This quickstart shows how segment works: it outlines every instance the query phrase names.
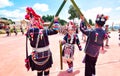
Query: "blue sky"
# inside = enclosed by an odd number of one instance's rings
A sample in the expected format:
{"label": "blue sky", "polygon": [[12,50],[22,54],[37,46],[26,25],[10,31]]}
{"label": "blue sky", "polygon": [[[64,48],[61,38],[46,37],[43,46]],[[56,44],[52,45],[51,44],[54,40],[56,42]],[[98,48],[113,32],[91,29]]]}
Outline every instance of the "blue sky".
{"label": "blue sky", "polygon": [[[26,13],[25,10],[25,8],[29,6],[30,7],[31,7],[35,10],[37,14],[41,15],[41,16],[49,14],[50,15],[55,15],[55,14],[57,11],[59,7],[63,1],[64,0],[0,0],[0,17],[5,17],[9,18],[13,20],[23,20]],[[111,24],[110,25],[114,22],[116,24],[120,24],[120,0],[109,0],[111,1],[105,0],[75,0],[76,3],[79,7],[83,13],[87,20],[88,19],[92,19],[94,21],[96,17],[97,14],[102,14],[102,13],[109,16],[110,17],[108,21],[107,20],[107,24]],[[69,7],[71,4],[70,0],[67,0],[67,2],[64,7],[59,16],[62,19],[68,20],[69,15],[68,12]]]}

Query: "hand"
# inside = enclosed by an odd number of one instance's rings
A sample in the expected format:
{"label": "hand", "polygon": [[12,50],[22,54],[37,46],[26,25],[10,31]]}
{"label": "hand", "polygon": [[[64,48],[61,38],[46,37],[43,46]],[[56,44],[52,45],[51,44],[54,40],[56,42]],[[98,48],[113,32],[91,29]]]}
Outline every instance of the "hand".
{"label": "hand", "polygon": [[55,17],[54,18],[54,22],[58,21],[58,16],[57,16]]}
{"label": "hand", "polygon": [[82,49],[81,45],[78,45],[79,50],[82,51]]}
{"label": "hand", "polygon": [[100,53],[103,54],[104,54],[108,51],[104,49],[100,49]]}
{"label": "hand", "polygon": [[67,42],[64,40],[59,40],[59,43],[63,45],[64,44]]}
{"label": "hand", "polygon": [[60,45],[62,42],[60,39],[59,41]]}
{"label": "hand", "polygon": [[80,18],[83,22],[85,18],[84,17],[84,16],[80,15]]}

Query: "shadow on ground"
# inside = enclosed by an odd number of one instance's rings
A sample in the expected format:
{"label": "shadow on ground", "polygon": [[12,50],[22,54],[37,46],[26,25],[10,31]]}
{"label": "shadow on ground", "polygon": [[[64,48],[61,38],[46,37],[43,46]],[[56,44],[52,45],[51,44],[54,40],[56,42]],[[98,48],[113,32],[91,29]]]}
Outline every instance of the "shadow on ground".
{"label": "shadow on ground", "polygon": [[81,72],[78,70],[74,71],[72,73],[68,73],[67,71],[60,71],[58,75],[56,76],[75,76]]}

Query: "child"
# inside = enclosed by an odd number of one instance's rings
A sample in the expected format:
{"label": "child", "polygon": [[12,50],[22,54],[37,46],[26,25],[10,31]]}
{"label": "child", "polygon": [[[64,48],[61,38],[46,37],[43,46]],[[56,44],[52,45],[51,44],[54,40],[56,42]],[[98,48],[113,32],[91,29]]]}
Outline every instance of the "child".
{"label": "child", "polygon": [[[51,49],[50,51],[49,45],[49,41],[48,36],[51,35],[59,33],[57,32],[59,31],[53,28],[51,29],[44,29],[42,25],[43,25],[40,19],[39,20],[40,16],[36,15],[34,11],[33,13],[33,9],[29,7],[30,8],[26,8],[31,10],[30,11],[28,10],[26,11],[30,12],[27,14],[27,18],[25,18],[31,21],[31,28],[28,29],[27,32],[26,36],[29,38],[31,47],[32,47],[33,51],[29,57],[28,56],[30,63],[30,67],[32,71],[36,70],[37,72],[37,76],[43,76],[43,72],[44,74],[44,76],[49,76],[50,68],[51,68],[53,63]],[[31,13],[30,16],[31,14],[31,18],[28,17],[30,17],[29,14],[30,13]],[[32,19],[32,20],[29,19],[33,18]],[[26,60],[27,62],[27,59]]]}
{"label": "child", "polygon": [[85,76],[95,76],[96,72],[95,71],[95,67],[98,57],[100,48],[103,47],[103,42],[105,41],[103,41],[106,37],[106,33],[105,32],[102,28],[107,20],[108,18],[108,16],[104,16],[103,14],[101,15],[97,15],[96,19],[95,23],[96,21],[95,25],[95,29],[87,30],[86,28],[86,30],[82,27],[87,25],[85,24],[84,20],[84,16],[80,16],[80,17],[82,20],[80,26],[80,28],[81,32],[88,36],[87,41],[85,47],[85,54],[86,54],[84,59],[85,63]]}
{"label": "child", "polygon": [[108,36],[106,39],[105,47],[106,46],[110,46],[108,44],[110,36],[109,33],[110,35],[109,29],[109,25],[106,25],[105,27],[105,31]]}
{"label": "child", "polygon": [[64,36],[63,41],[60,41],[61,44],[64,44],[63,50],[62,54],[65,62],[67,62],[69,69],[66,71],[69,73],[73,72],[73,62],[74,48],[74,44],[78,44],[77,45],[80,51],[81,49],[82,51],[79,39],[77,34],[76,33],[76,27],[73,22],[69,22],[67,26],[68,33]]}

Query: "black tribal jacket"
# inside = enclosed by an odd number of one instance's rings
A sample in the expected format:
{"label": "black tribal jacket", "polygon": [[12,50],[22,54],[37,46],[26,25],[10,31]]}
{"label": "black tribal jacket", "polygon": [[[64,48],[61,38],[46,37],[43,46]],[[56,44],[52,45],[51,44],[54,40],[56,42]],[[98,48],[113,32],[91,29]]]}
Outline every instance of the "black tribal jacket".
{"label": "black tribal jacket", "polygon": [[29,39],[30,41],[30,45],[34,48],[36,48],[36,46],[38,36],[39,36],[38,43],[38,47],[37,48],[39,48],[44,47],[49,45],[49,42],[48,35],[53,35],[58,33],[58,31],[54,29],[40,29],[36,28],[32,28],[28,30],[26,35]]}

